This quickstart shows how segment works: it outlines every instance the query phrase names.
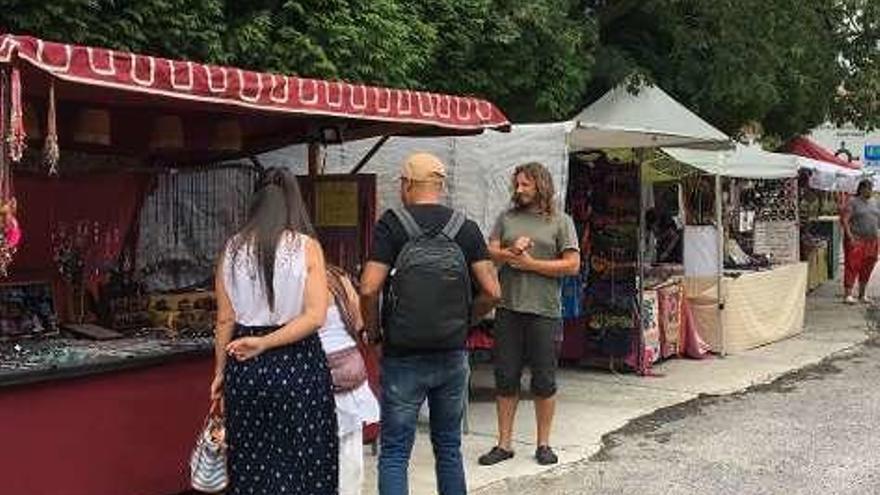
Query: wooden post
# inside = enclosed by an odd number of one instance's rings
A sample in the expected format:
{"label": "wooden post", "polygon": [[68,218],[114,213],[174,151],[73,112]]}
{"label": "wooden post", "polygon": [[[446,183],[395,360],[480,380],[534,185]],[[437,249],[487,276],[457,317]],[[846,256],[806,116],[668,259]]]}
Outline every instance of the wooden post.
{"label": "wooden post", "polygon": [[319,175],[320,173],[323,152],[322,154],[321,144],[312,141],[308,146],[308,168],[309,176],[313,177]]}

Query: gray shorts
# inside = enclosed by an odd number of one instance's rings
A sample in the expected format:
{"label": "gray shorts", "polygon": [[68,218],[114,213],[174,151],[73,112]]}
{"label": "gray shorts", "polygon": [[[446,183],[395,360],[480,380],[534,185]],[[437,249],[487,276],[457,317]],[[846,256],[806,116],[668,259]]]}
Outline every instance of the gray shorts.
{"label": "gray shorts", "polygon": [[519,393],[521,376],[525,364],[529,366],[531,377],[530,389],[533,395],[544,398],[553,396],[556,391],[555,375],[557,364],[557,339],[562,323],[561,318],[553,318],[503,309],[499,309],[496,314],[494,333],[495,340],[494,355],[494,368],[496,393],[501,396],[514,396]]}

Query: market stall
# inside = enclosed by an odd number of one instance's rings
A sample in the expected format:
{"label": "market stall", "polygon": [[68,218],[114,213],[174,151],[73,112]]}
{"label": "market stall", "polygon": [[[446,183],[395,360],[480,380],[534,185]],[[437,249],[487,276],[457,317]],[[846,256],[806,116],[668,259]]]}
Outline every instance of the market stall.
{"label": "market stall", "polygon": [[[571,361],[612,367],[625,366],[645,375],[656,360],[677,355],[700,356],[702,352],[681,284],[681,265],[676,263],[654,264],[648,258],[648,220],[645,205],[651,189],[645,187],[644,164],[651,150],[664,146],[704,149],[725,149],[731,146],[728,137],[702,120],[656,86],[646,86],[634,91],[623,85],[612,90],[579,114],[569,140],[573,154],[569,181],[568,206],[581,238],[583,260],[580,280],[568,290],[566,301],[582,309],[565,322],[562,357]],[[617,155],[596,150],[636,150]]]}
{"label": "market stall", "polygon": [[804,155],[795,155],[801,174],[801,238],[803,259],[810,265],[808,284],[810,288],[814,288],[829,280],[837,279],[842,262],[842,231],[840,227],[838,212],[845,204],[849,196],[855,192],[858,182],[864,178],[869,178],[873,181],[875,190],[880,189],[880,177],[870,174],[859,168],[857,164],[839,159],[830,152],[809,141],[795,141],[788,144],[788,149]]}
{"label": "market stall", "polygon": [[[5,275],[0,291],[0,432],[3,436],[4,493],[94,495],[129,493],[172,495],[187,488],[186,460],[207,407],[207,387],[212,371],[211,326],[214,299],[200,271],[243,215],[245,199],[261,166],[257,154],[293,143],[322,143],[389,135],[461,135],[509,127],[506,117],[490,103],[479,99],[268,74],[52,42],[4,34],[0,38],[0,135],[0,209],[4,221],[0,243],[0,270]],[[375,194],[367,188],[311,176],[304,192],[335,248],[330,255],[341,263],[351,259],[342,247],[364,253],[360,225],[373,223],[372,211],[360,209],[362,195]],[[309,173],[316,174],[319,160],[311,159]],[[211,209],[223,212],[213,218],[200,213]],[[201,249],[203,257],[177,257]]]}
{"label": "market stall", "polygon": [[[695,150],[664,149],[664,153],[715,178],[726,187],[716,187],[714,201],[720,210],[711,220],[688,222],[684,234],[685,291],[701,334],[714,352],[724,353],[741,351],[769,343],[802,331],[807,278],[807,264],[800,262],[797,181],[797,163],[793,156],[763,151],[757,146],[738,145],[734,150],[720,153]],[[697,197],[701,194],[699,184],[689,186],[685,197]],[[695,213],[705,209],[697,198],[687,207]]]}

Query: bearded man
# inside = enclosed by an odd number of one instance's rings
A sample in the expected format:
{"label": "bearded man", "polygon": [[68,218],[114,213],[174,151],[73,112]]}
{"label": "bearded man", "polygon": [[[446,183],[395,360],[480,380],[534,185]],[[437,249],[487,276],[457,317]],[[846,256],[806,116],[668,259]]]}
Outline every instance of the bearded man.
{"label": "bearded man", "polygon": [[555,464],[558,460],[550,445],[549,440],[555,408],[556,378],[556,343],[562,329],[561,306],[561,277],[578,274],[580,267],[580,255],[576,231],[571,217],[558,209],[551,174],[541,163],[527,163],[516,168],[512,178],[512,207],[499,216],[489,239],[489,254],[499,268],[502,296],[495,322],[495,376],[498,429],[498,443],[491,451],[479,458],[480,465],[492,465],[513,457],[512,432],[519,397],[520,381],[523,368],[528,364],[531,374],[531,391],[534,398],[537,427],[535,459],[542,465]]}

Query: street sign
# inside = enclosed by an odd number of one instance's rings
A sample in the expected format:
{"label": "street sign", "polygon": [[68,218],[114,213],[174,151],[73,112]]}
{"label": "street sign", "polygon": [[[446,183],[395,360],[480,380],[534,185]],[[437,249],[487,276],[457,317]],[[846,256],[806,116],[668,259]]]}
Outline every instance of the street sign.
{"label": "street sign", "polygon": [[864,149],[864,164],[867,169],[876,170],[880,170],[880,145],[876,144],[865,144]]}

